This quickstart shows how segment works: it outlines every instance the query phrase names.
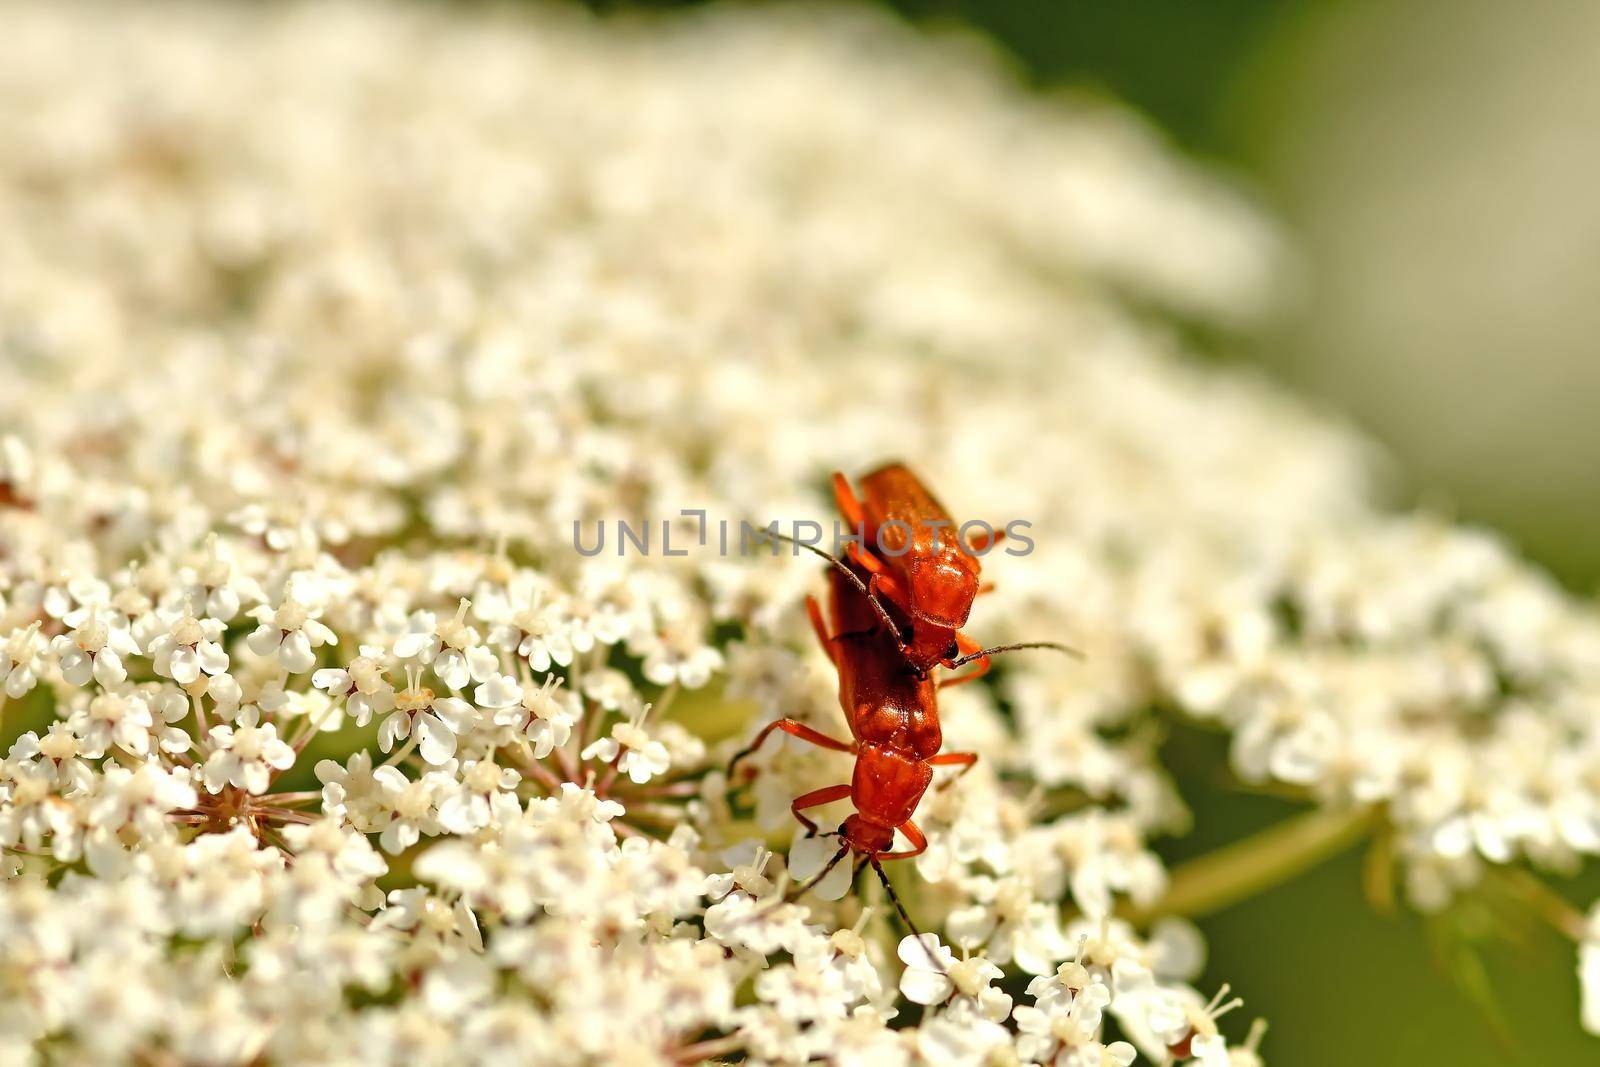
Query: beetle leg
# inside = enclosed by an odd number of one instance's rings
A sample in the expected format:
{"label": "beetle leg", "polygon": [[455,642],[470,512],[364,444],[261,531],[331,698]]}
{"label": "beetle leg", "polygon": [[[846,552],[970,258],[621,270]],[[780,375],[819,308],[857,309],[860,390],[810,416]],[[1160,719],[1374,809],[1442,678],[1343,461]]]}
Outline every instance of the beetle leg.
{"label": "beetle leg", "polygon": [[[988,673],[992,666],[991,657],[985,655],[974,661],[974,670],[957,677],[944,679],[940,683],[940,689],[972,681]],[[982,647],[959,632],[956,636],[956,642],[959,653],[963,656],[980,651]]]}
{"label": "beetle leg", "polygon": [[930,758],[926,762],[931,766],[957,766],[961,769],[955,774],[940,784],[937,788],[941,790],[948,788],[974,766],[978,759],[978,754],[974,752],[953,752],[940,754]]}
{"label": "beetle leg", "polygon": [[814,597],[808,595],[806,599],[807,611],[814,631],[828,658],[837,665],[837,656],[834,644],[838,637],[829,637],[818,600]]}
{"label": "beetle leg", "polygon": [[823,805],[848,797],[851,792],[851,785],[841,784],[811,791],[796,798],[791,805],[791,810],[794,816],[806,829],[809,835],[817,832],[817,826],[814,821],[801,814],[802,810]]}
{"label": "beetle leg", "polygon": [[[807,609],[814,630],[825,651],[837,668],[839,660],[836,645],[845,640],[862,638],[876,633],[876,629],[870,629],[836,633],[830,637],[823,619],[820,606],[814,597],[807,596]],[[877,599],[869,595],[868,599],[876,609],[883,623],[894,637],[902,652],[907,647],[895,627],[892,619]]]}
{"label": "beetle leg", "polygon": [[908,839],[912,847],[906,850],[881,854],[877,859],[884,861],[914,857],[925,851],[927,847],[927,841],[925,835],[913,821],[908,820],[897,828]]}
{"label": "beetle leg", "polygon": [[908,646],[908,641],[884,605],[885,600],[902,606],[906,601],[901,587],[892,576],[885,572],[880,571],[872,574],[868,584],[868,598],[880,619],[903,653]]}
{"label": "beetle leg", "polygon": [[968,538],[968,547],[973,554],[986,553],[996,543],[1005,538],[1005,530],[991,527],[988,533],[976,529]]}
{"label": "beetle leg", "polygon": [[874,555],[861,550],[859,545],[853,542],[847,548],[847,554],[851,560],[858,563],[870,575],[865,587],[867,598],[889,633],[893,635],[902,652],[908,645],[899,628],[885,606],[885,600],[903,607],[908,601],[900,584],[885,570],[883,562]]}
{"label": "beetle leg", "polygon": [[873,573],[868,583],[869,592],[874,596],[900,606],[908,605],[909,599],[904,588],[894,576],[882,570]]}
{"label": "beetle leg", "polygon": [[741,760],[755,752],[774,730],[780,730],[802,740],[826,749],[849,753],[853,753],[855,748],[854,744],[840,741],[820,732],[809,726],[789,718],[782,718],[767,724],[758,734],[751,744],[739,752],[729,761],[727,773],[731,781],[735,765]]}
{"label": "beetle leg", "polygon": [[850,526],[859,531],[865,526],[864,510],[843,472],[835,471],[832,477],[833,491],[836,505],[843,518]]}
{"label": "beetle leg", "polygon": [[858,565],[872,576],[883,574],[885,569],[882,561],[874,554],[863,549],[857,541],[851,541],[846,547],[846,554],[850,560]]}

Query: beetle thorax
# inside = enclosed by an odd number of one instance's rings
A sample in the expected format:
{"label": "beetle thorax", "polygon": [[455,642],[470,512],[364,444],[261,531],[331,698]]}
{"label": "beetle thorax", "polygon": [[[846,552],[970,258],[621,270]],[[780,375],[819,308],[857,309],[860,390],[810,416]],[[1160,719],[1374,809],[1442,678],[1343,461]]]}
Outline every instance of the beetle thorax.
{"label": "beetle thorax", "polygon": [[914,753],[886,745],[867,743],[859,747],[852,785],[852,800],[859,814],[869,822],[892,829],[910,819],[932,779],[932,768]]}
{"label": "beetle thorax", "polygon": [[912,559],[909,569],[909,612],[921,623],[957,630],[966,623],[979,585],[975,562],[953,548],[936,555]]}

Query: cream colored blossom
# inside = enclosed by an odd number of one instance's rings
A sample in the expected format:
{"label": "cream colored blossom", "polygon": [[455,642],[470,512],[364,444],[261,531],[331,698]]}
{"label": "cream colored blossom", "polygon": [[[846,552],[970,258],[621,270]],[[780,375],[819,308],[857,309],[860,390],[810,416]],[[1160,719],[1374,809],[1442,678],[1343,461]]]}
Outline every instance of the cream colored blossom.
{"label": "cream colored blossom", "polygon": [[[1238,778],[1295,795],[1339,828],[1382,827],[1415,904],[1439,908],[1487,878],[1570,869],[1600,851],[1600,618],[1484,534],[1383,508],[1369,484],[1366,445],[1256,381],[1184,360],[1171,321],[1243,331],[1271,304],[1284,257],[1264,217],[1109,104],[1036,99],[964,43],[927,39],[871,13],[827,8],[726,9],[643,29],[551,10],[492,12],[344,1],[262,6],[5,4],[0,79],[0,716],[17,741],[0,764],[0,1044],[21,1060],[231,1063],[1018,1062],[1127,1067],[1137,1042],[1155,1063],[1182,1041],[1207,1063],[1260,1067],[1260,1041],[1192,987],[1202,948],[1161,921],[1178,885],[1154,849],[1190,817],[1161,759],[1157,710],[1225,732]],[[835,836],[791,837],[793,798],[850,779],[847,755],[773,743],[727,781],[726,758],[778,715],[844,736],[834,672],[806,624],[803,596],[823,590],[814,558],[738,552],[740,522],[827,520],[826,476],[906,458],[959,516],[1030,523],[983,562],[995,584],[967,628],[985,642],[1058,639],[1086,655],[1017,654],[990,680],[940,694],[946,748],[980,755],[970,774],[942,768],[917,813],[929,850],[887,872],[923,940],[908,939],[874,874],[844,860],[804,898],[785,899],[839,852]],[[1575,929],[1589,1008],[1597,974],[1592,931]],[[617,551],[621,523],[654,531],[650,554]],[[612,539],[594,556],[572,539],[603,522]]]}

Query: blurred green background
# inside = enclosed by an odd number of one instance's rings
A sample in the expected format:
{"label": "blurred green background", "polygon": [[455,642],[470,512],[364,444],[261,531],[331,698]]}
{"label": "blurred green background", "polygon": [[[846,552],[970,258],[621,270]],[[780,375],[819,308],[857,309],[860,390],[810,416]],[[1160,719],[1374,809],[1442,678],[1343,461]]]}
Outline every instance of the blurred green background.
{"label": "blurred green background", "polygon": [[[1600,4],[1465,0],[889,0],[889,5],[920,25],[966,25],[995,39],[1030,83],[1100,91],[1139,108],[1183,150],[1251,191],[1283,219],[1303,263],[1284,314],[1235,353],[1365,429],[1388,449],[1396,498],[1494,527],[1584,595],[1600,576],[1600,362],[1590,352],[1600,331],[1600,221],[1594,172],[1600,155]],[[1542,929],[1487,907],[1424,922],[1413,914],[1379,915],[1362,898],[1360,854],[1353,853],[1202,923],[1213,950],[1205,985],[1229,980],[1272,1025],[1265,1048],[1272,1062],[1308,1067],[1600,1063],[1600,1041],[1578,1031],[1574,949]],[[1166,850],[1175,863],[1283,817],[1285,805],[1219,789],[1215,769],[1226,758],[1215,738],[1177,735],[1169,752],[1196,812],[1196,832]],[[1600,895],[1593,877],[1562,889],[1581,902]]]}

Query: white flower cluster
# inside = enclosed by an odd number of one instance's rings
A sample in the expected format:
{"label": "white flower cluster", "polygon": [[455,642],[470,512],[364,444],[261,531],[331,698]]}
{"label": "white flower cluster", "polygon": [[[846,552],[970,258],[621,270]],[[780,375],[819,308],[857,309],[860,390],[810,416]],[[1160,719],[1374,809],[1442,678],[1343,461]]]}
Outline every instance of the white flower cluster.
{"label": "white flower cluster", "polygon": [[[11,1062],[365,1064],[1005,1063],[1258,1065],[1260,1030],[1218,1031],[1230,1001],[1191,988],[1203,954],[1192,928],[1158,916],[1169,879],[1148,841],[1187,819],[1144,724],[1170,713],[1226,727],[1241,777],[1289,786],[1334,811],[1382,807],[1417,901],[1428,906],[1513,858],[1561,868],[1600,848],[1600,624],[1484,537],[1376,510],[1358,445],[1252,382],[1178,363],[1171,319],[1235,329],[1270,300],[1277,247],[1249,207],[1181,167],[1125,115],[1022,96],[967,41],[934,45],[857,12],[776,9],[645,24],[363,5],[5,5],[0,58],[0,693],[7,754],[0,768],[0,1048]],[[893,877],[926,934],[907,938],[874,882],[848,894],[849,864],[798,902],[787,891],[828,858],[816,838],[789,843],[793,797],[849,777],[846,757],[772,744],[733,789],[718,768],[762,722],[787,714],[841,735],[833,675],[807,630],[799,598],[818,581],[814,559],[724,556],[677,521],[684,556],[576,552],[573,523],[826,518],[825,475],[903,456],[963,515],[1031,522],[1032,554],[992,554],[973,627],[985,641],[1054,637],[1084,649],[1085,663],[1029,655],[941,699],[947,746],[981,753],[973,773],[934,785],[918,813],[930,848]]]}

